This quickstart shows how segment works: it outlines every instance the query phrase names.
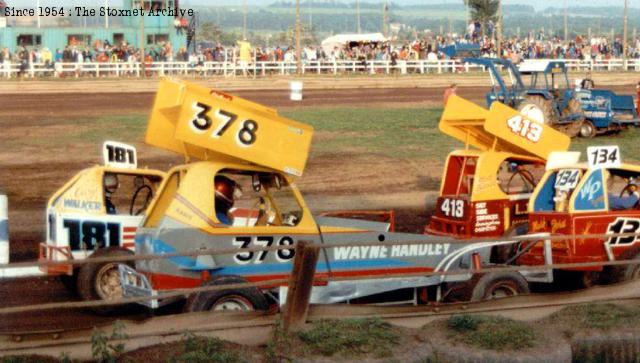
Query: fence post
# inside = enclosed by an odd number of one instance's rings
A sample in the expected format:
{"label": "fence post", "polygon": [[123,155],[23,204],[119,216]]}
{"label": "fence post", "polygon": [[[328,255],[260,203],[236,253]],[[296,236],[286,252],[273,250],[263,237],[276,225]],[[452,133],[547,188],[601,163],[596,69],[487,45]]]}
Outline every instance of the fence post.
{"label": "fence post", "polygon": [[308,312],[312,288],[320,249],[319,247],[310,242],[302,241],[297,241],[295,249],[295,256],[291,273],[289,279],[289,285],[286,299],[286,303],[283,309],[283,329],[288,332],[299,329],[305,324]]}
{"label": "fence post", "polygon": [[0,192],[0,264],[9,264],[9,240],[8,217],[8,201],[7,197],[4,193]]}

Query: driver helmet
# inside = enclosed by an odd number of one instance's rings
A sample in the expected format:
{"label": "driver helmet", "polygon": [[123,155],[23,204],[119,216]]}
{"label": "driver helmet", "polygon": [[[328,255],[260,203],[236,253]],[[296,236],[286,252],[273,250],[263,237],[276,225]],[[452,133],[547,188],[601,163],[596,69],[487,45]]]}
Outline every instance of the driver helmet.
{"label": "driver helmet", "polygon": [[629,188],[629,192],[630,194],[634,194],[638,192],[638,186],[639,184],[637,179],[633,177],[630,177],[628,182]]}
{"label": "driver helmet", "polygon": [[236,182],[225,176],[219,175],[215,177],[214,182],[215,197],[216,207],[221,206],[227,211],[234,205],[235,199],[242,196],[242,191],[240,187]]}
{"label": "driver helmet", "polygon": [[106,173],[104,177],[104,186],[105,190],[109,193],[113,193],[118,189],[119,185],[119,181],[117,175],[112,173]]}

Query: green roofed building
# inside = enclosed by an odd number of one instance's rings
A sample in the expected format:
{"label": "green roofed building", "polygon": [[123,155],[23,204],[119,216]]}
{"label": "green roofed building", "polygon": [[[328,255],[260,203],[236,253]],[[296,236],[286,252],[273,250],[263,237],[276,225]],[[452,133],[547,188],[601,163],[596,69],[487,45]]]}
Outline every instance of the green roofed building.
{"label": "green roofed building", "polygon": [[[37,8],[35,16],[14,13],[25,8],[12,7],[10,0],[0,0],[0,49],[7,47],[12,51],[22,46],[29,48],[34,47],[47,48],[53,51],[70,46],[94,48],[97,44],[108,43],[112,45],[125,43],[138,49],[142,41],[141,34],[144,34],[145,48],[170,42],[174,52],[187,47],[187,36],[193,12],[180,10],[178,0],[123,0],[123,7],[110,7],[108,0],[100,7],[89,7],[79,8],[68,5],[53,8],[57,11],[63,10],[64,17],[59,15],[37,16]],[[144,9],[144,16],[140,16],[140,9]]]}

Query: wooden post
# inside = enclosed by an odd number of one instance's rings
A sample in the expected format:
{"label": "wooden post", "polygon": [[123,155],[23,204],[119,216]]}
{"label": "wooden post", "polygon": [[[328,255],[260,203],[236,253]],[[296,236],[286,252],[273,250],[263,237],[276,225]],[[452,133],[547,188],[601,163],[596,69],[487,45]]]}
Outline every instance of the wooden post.
{"label": "wooden post", "polygon": [[309,242],[303,241],[298,241],[295,248],[295,256],[292,270],[290,275],[286,303],[283,309],[283,327],[286,333],[300,328],[305,324],[309,307],[309,302],[313,284],[320,248]]}

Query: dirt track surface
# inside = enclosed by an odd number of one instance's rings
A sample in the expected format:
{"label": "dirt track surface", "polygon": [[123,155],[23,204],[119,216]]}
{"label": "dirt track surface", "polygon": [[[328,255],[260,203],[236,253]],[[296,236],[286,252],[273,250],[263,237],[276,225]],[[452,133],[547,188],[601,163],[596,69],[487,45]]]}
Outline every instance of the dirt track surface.
{"label": "dirt track surface", "polygon": [[[443,88],[454,82],[463,87],[488,87],[490,83],[488,73],[431,73],[424,75],[417,74],[401,75],[372,75],[358,74],[347,76],[341,75],[337,76],[309,74],[299,77],[295,75],[259,77],[255,78],[214,76],[205,78],[189,76],[185,77],[174,76],[212,88],[237,92],[244,90],[289,90],[291,80],[303,81],[305,90],[355,89],[434,88]],[[35,80],[31,79],[14,79],[10,80],[0,79],[0,94],[55,93],[140,93],[147,92],[152,93],[157,90],[158,78],[137,79],[133,78],[84,78]],[[637,72],[594,72],[591,76],[597,85],[625,86],[629,93],[633,92],[640,77]],[[570,72],[569,77],[572,82],[585,76],[585,72]]]}
{"label": "dirt track surface", "polygon": [[[87,115],[106,114],[115,110],[119,113],[130,111],[148,112],[153,105],[154,93],[148,92],[136,93],[115,93],[111,94],[93,93],[29,94],[10,94],[4,97],[5,103],[0,111],[0,117],[4,117],[26,115],[30,120],[32,115],[37,114],[41,116],[58,116],[62,110],[66,116],[77,115]],[[285,90],[236,91],[235,95],[276,108],[289,108],[323,106],[337,106],[390,105],[394,106],[427,104],[438,105],[442,103],[442,89],[436,88],[388,88],[386,89],[349,89],[327,90],[309,90],[304,92],[304,101],[298,102],[289,100],[289,92]],[[459,95],[479,101],[483,99],[484,89],[469,87],[460,87]]]}

